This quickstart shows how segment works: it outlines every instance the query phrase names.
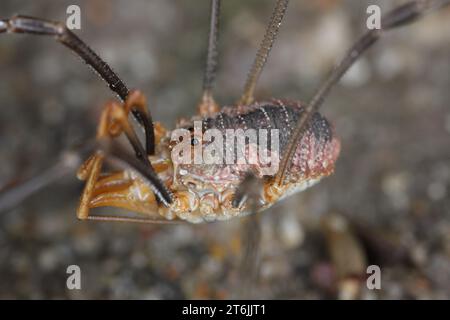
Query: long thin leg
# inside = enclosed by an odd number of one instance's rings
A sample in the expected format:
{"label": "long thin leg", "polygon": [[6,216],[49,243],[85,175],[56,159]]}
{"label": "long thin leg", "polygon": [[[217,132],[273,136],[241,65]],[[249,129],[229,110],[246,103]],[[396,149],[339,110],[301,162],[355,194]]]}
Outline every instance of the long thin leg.
{"label": "long thin leg", "polygon": [[258,50],[255,60],[249,73],[244,87],[244,91],[239,103],[243,105],[247,105],[253,102],[255,89],[257,82],[266,62],[280,27],[283,18],[287,8],[289,0],[277,0],[277,2],[262,42]]}
{"label": "long thin leg", "polygon": [[245,176],[235,192],[233,197],[232,204],[234,208],[238,208],[243,206],[245,204],[254,212],[259,209],[259,204],[258,202],[262,188],[261,187],[261,179],[255,176],[252,172],[248,172]]}
{"label": "long thin leg", "polygon": [[13,185],[0,190],[0,213],[9,210],[13,208],[35,193],[43,189],[49,185],[61,179],[68,174],[73,172],[82,162],[78,151],[73,150],[67,151],[61,154],[60,158],[53,165],[39,173],[37,175]]}
{"label": "long thin leg", "polygon": [[[26,34],[50,36],[55,38],[59,42],[74,52],[83,59],[85,63],[95,70],[98,75],[108,84],[109,88],[119,96],[123,102],[126,99],[130,91],[125,84],[106,62],[102,59],[87,45],[75,34],[67,28],[63,23],[55,22],[37,18],[18,15],[8,19],[0,19],[0,33],[22,33]],[[153,124],[149,115],[141,110],[133,108],[133,114],[138,121],[144,126],[147,142],[147,154],[153,154],[154,150],[154,140],[152,140],[153,130]]]}
{"label": "long thin leg", "polygon": [[381,23],[381,29],[376,29],[367,31],[347,52],[344,58],[334,69],[328,77],[318,89],[306,107],[305,111],[298,120],[295,128],[290,138],[288,146],[282,156],[280,167],[275,180],[276,185],[283,185],[285,174],[290,166],[299,140],[312,114],[317,111],[332,88],[342,77],[358,58],[380,38],[386,31],[409,24],[417,20],[430,10],[440,8],[450,4],[450,0],[418,0],[412,1],[394,9],[383,16]]}
{"label": "long thin leg", "polygon": [[257,286],[259,280],[260,272],[261,250],[260,246],[261,242],[261,220],[260,215],[254,214],[250,216],[246,217],[242,225],[241,230],[242,234],[241,238],[243,249],[238,271],[239,275],[239,287],[237,291],[239,295],[238,299],[250,299],[254,298],[253,292]]}
{"label": "long thin leg", "polygon": [[238,298],[243,299],[252,298],[252,292],[259,279],[261,228],[260,216],[256,214],[259,208],[259,200],[262,189],[260,180],[253,173],[248,173],[238,188],[233,199],[233,207],[239,207],[245,204],[250,212],[249,216],[245,217],[241,229],[242,254],[238,269],[239,287],[237,288]]}
{"label": "long thin leg", "polygon": [[213,98],[212,91],[213,88],[217,70],[217,60],[218,52],[217,48],[218,40],[218,35],[220,12],[220,0],[211,0],[210,25],[206,63],[203,81],[203,90],[202,99],[198,107],[199,114],[203,116],[209,116],[219,111],[219,107]]}

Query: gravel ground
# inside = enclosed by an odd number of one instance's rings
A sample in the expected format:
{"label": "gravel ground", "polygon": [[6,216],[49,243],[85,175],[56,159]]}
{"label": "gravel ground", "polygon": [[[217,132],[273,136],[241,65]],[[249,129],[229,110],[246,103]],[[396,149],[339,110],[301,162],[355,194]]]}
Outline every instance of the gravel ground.
{"label": "gravel ground", "polygon": [[[323,107],[321,112],[333,122],[342,141],[342,151],[334,175],[307,191],[291,197],[260,216],[262,233],[260,275],[251,297],[258,298],[318,299],[322,298],[417,299],[450,298],[450,12],[448,8],[387,36],[358,63],[335,89]],[[0,211],[0,298],[150,299],[235,297],[239,280],[236,272],[243,245],[241,220],[204,225],[150,226],[78,222],[74,215],[82,186],[72,171],[11,209]],[[193,115],[200,95],[208,22],[209,1],[167,1],[163,0],[109,1],[43,1],[1,0],[0,16],[7,17],[17,13],[64,21],[68,4],[79,4],[82,11],[82,29],[76,32],[103,57],[131,87],[139,88],[147,94],[153,117],[171,128],[179,117]],[[49,39],[18,35],[0,35],[0,102],[0,186],[37,175],[57,161],[63,151],[93,137],[102,103],[113,97],[103,83],[66,49]],[[257,94],[261,99],[273,97],[307,100],[316,86],[351,43],[364,29],[368,4],[379,4],[384,12],[405,1],[330,0],[310,1],[292,0],[279,36],[258,87]],[[215,97],[223,104],[231,104],[238,98],[274,2],[267,0],[228,0],[223,3],[219,70]],[[73,264],[80,266],[82,274],[82,290],[67,290],[66,285],[66,267]],[[381,266],[381,290],[366,289],[366,265]]]}

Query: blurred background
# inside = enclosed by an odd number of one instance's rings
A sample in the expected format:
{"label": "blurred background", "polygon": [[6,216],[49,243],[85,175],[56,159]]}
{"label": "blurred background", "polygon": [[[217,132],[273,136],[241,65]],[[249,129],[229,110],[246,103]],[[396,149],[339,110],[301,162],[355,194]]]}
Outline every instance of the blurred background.
{"label": "blurred background", "polygon": [[[252,298],[320,299],[325,298],[391,299],[450,299],[450,9],[445,9],[410,26],[390,33],[367,54],[332,92],[321,111],[334,124],[343,144],[335,174],[309,190],[291,197],[261,215],[262,232],[260,274],[258,282],[253,284]],[[0,298],[172,299],[177,298],[233,298],[239,281],[236,271],[242,251],[242,220],[201,225],[151,226],[77,221],[75,212],[84,183],[77,181],[74,169],[61,175],[58,181],[16,205],[0,212]],[[146,93],[153,118],[172,128],[177,118],[193,116],[200,95],[209,21],[209,1],[136,0],[132,1],[49,1],[1,0],[0,17],[9,17],[16,13],[65,21],[67,5],[77,4],[81,7],[82,29],[75,32],[107,61],[131,88],[139,88]],[[63,152],[93,137],[102,104],[115,96],[77,57],[52,39],[22,35],[1,34],[0,39],[0,188],[4,190],[15,183],[40,174],[57,162]],[[257,90],[259,99],[274,97],[307,101],[335,62],[365,29],[368,5],[377,3],[384,12],[404,2],[400,0],[292,0]],[[222,3],[219,67],[215,93],[220,104],[231,105],[238,99],[275,1],[271,0],[227,0]],[[79,265],[82,273],[82,290],[66,289],[66,267],[73,264]],[[373,264],[381,267],[381,290],[369,290],[366,286],[366,267]]]}

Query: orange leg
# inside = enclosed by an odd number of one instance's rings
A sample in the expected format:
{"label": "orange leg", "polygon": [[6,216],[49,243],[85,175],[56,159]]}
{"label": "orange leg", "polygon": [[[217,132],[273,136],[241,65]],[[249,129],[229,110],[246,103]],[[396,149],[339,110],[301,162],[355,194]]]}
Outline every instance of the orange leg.
{"label": "orange leg", "polygon": [[[104,158],[101,152],[97,152],[84,163],[78,172],[78,177],[83,180],[86,180],[86,185],[82,195],[79,207],[77,213],[77,217],[82,220],[91,220],[114,221],[129,222],[152,223],[160,223],[164,222],[158,214],[158,205],[155,197],[148,186],[138,180],[133,180],[127,177],[125,172],[114,173],[101,176],[100,174]],[[98,216],[90,214],[90,209],[104,206],[118,207],[135,212],[145,214],[149,218],[136,218],[120,216]],[[135,195],[145,195],[147,199],[143,200]]]}
{"label": "orange leg", "polygon": [[[150,223],[166,223],[172,221],[166,220],[158,214],[158,205],[155,196],[150,187],[138,178],[131,178],[126,171],[119,172],[103,175],[101,175],[102,167],[105,156],[102,151],[98,151],[87,159],[80,168],[77,175],[80,180],[85,180],[86,184],[82,194],[79,207],[77,211],[77,217],[81,220],[93,220]],[[110,102],[106,104],[101,116],[97,132],[97,138],[100,139],[118,137],[122,132],[126,134],[133,146],[138,157],[146,157],[145,153],[128,119],[128,114],[132,107],[141,111],[145,110],[145,101],[142,94],[135,91],[130,94],[130,99],[127,99],[123,107],[118,102]],[[98,216],[90,214],[90,209],[103,206],[107,206],[118,207],[135,212],[145,214],[147,218],[137,218],[122,216]]]}
{"label": "orange leg", "polygon": [[95,185],[99,177],[101,170],[104,157],[99,151],[85,161],[78,171],[77,175],[80,180],[86,180],[86,184],[80,200],[80,204],[77,212],[77,216],[80,220],[84,220],[89,218],[90,203],[95,187]]}
{"label": "orange leg", "polygon": [[205,90],[202,96],[202,98],[197,108],[198,110],[198,114],[202,117],[210,117],[220,111],[220,107],[219,106],[215,101],[210,91],[209,90]]}

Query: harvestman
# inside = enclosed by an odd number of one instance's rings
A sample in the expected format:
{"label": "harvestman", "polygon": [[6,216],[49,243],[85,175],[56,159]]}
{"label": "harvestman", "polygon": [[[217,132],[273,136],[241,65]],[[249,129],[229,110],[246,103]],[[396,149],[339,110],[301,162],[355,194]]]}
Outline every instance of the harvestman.
{"label": "harvestman", "polygon": [[[121,101],[110,101],[105,106],[98,125],[96,150],[85,162],[78,171],[78,177],[86,182],[77,213],[79,219],[150,223],[185,221],[195,223],[229,219],[265,209],[286,196],[304,189],[332,173],[340,150],[339,141],[335,136],[331,124],[317,112],[332,88],[360,56],[387,31],[414,22],[430,10],[448,5],[450,0],[421,0],[411,1],[383,15],[380,29],[369,30],[349,49],[344,57],[320,86],[307,104],[279,99],[264,101],[254,101],[254,94],[256,85],[277,35],[289,0],[278,0],[244,87],[244,91],[239,101],[232,106],[220,108],[212,94],[217,66],[217,48],[220,8],[220,0],[212,0],[210,26],[206,64],[203,85],[203,94],[198,107],[198,114],[190,119],[180,122],[177,127],[192,130],[192,121],[201,119],[204,130],[214,128],[223,131],[230,128],[280,129],[281,159],[278,174],[271,176],[262,176],[255,173],[254,167],[242,167],[234,165],[178,165],[171,161],[170,152],[179,141],[171,141],[170,132],[159,123],[154,122],[146,106],[146,98],[140,91],[130,90],[116,73],[91,49],[63,24],[26,16],[18,16],[0,20],[0,33],[22,33],[51,36],[74,52],[99,74]],[[137,217],[126,215],[96,215],[91,213],[91,209],[103,206],[119,207],[141,215]],[[145,143],[141,142],[128,116],[130,112],[145,131]],[[113,139],[122,134],[126,136],[134,152],[134,156]],[[104,163],[121,170],[104,172]]]}

